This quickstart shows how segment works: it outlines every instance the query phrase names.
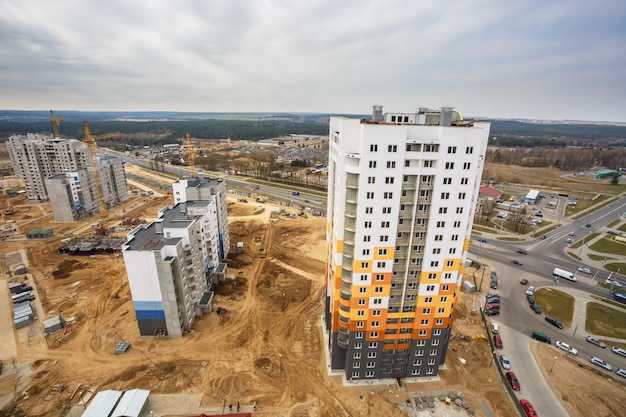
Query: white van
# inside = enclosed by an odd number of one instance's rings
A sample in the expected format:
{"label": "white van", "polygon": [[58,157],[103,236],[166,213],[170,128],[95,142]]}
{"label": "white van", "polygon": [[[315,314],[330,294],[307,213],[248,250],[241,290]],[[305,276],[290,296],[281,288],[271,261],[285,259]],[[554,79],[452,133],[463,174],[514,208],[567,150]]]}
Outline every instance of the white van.
{"label": "white van", "polygon": [[499,325],[495,323],[492,323],[491,325],[492,333],[495,334],[499,334]]}

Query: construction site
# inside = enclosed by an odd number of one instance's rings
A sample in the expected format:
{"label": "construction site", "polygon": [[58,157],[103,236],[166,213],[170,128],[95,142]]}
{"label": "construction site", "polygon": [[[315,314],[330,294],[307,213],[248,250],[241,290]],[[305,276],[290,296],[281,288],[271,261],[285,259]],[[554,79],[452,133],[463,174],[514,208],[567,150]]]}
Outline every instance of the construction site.
{"label": "construction site", "polygon": [[[0,258],[6,261],[1,275],[0,298],[8,299],[8,285],[20,283],[34,287],[33,320],[27,328],[13,328],[9,304],[0,303],[0,327],[4,336],[0,342],[0,358],[4,366],[0,379],[0,416],[48,416],[79,415],[98,390],[143,388],[151,391],[150,416],[186,416],[235,412],[229,405],[240,404],[243,411],[272,416],[464,416],[469,415],[511,417],[518,415],[495,368],[483,323],[478,312],[477,295],[461,293],[445,367],[434,378],[417,381],[382,381],[377,384],[349,384],[339,375],[329,375],[322,320],[325,279],[326,221],[324,217],[300,215],[300,211],[276,205],[266,199],[243,201],[235,195],[228,195],[229,229],[233,246],[226,261],[228,268],[226,280],[215,287],[214,310],[196,321],[191,332],[180,338],[140,337],[123,260],[116,251],[99,250],[124,241],[127,232],[138,224],[156,219],[158,210],[172,202],[172,196],[134,180],[129,180],[129,187],[153,194],[133,195],[124,204],[108,209],[106,219],[90,217],[74,223],[54,223],[49,203],[28,203],[25,195],[2,195],[3,206],[14,210],[2,220],[14,229],[0,247]],[[564,361],[568,371],[544,376],[554,387],[573,378],[593,380],[593,386],[616,395],[616,385]],[[591,410],[592,404],[579,404],[585,397],[583,388],[572,387],[563,399],[574,410]],[[127,173],[165,185],[172,184],[170,179],[127,163]],[[549,347],[533,346],[538,362],[550,361],[554,353]],[[26,239],[25,234],[32,229],[51,229],[53,233],[45,239]],[[43,322],[61,316],[64,324],[54,331],[46,331]],[[3,178],[3,189],[18,188],[19,179]],[[62,248],[80,248],[81,257],[63,253]],[[8,263],[21,263],[21,268],[8,268]],[[115,353],[120,344],[125,346],[124,353]]]}

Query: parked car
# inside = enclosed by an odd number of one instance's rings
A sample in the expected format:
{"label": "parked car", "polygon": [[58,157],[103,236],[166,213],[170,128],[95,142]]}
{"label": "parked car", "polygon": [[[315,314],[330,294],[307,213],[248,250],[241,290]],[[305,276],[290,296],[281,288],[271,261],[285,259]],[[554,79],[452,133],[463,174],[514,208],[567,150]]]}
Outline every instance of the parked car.
{"label": "parked car", "polygon": [[524,399],[520,399],[520,404],[523,410],[527,417],[536,417],[538,416],[534,408],[530,402],[528,400]]}
{"label": "parked car", "polygon": [[541,314],[542,312],[541,308],[540,307],[533,303],[529,303],[531,309],[537,314]]}
{"label": "parked car", "polygon": [[572,232],[569,232],[569,236],[575,236],[575,232],[574,231],[570,231]]}
{"label": "parked car", "polygon": [[614,235],[619,235],[619,233],[611,230],[610,230],[606,232],[607,234]]}
{"label": "parked car", "polygon": [[499,309],[490,309],[492,310],[487,310],[485,311],[485,315],[489,316],[493,316],[501,314]]}
{"label": "parked car", "polygon": [[519,260],[515,259],[511,260],[511,261],[513,264],[521,266],[522,264]]}
{"label": "parked car", "polygon": [[518,254],[526,255],[527,253],[527,251],[523,249],[518,249],[514,252],[520,253]]}
{"label": "parked car", "polygon": [[520,282],[522,285],[526,285],[528,283],[528,279],[524,278],[523,279],[522,278]]}
{"label": "parked car", "polygon": [[609,371],[613,370],[612,369],[612,366],[602,359],[598,357],[594,356],[591,356],[589,360],[591,363],[599,366]]}
{"label": "parked car", "polygon": [[501,354],[500,357],[500,361],[502,365],[503,368],[507,370],[510,370],[511,368],[510,362],[507,356],[503,354]]}
{"label": "parked car", "polygon": [[626,357],[626,349],[625,349],[618,347],[614,346],[610,349],[612,349],[613,353],[615,353],[622,356]]}
{"label": "parked car", "polygon": [[583,272],[589,274],[591,273],[591,270],[588,268],[584,267],[580,267],[579,266],[578,271]]}
{"label": "parked car", "polygon": [[567,238],[566,241],[566,243],[571,244],[573,242],[572,238]]}
{"label": "parked car", "polygon": [[521,387],[517,378],[513,372],[512,371],[508,371],[505,375],[510,385],[513,390],[521,390]]}
{"label": "parked car", "polygon": [[535,303],[534,297],[531,295],[527,295],[527,300],[529,304],[534,305]]}
{"label": "parked car", "polygon": [[568,343],[557,341],[556,344],[556,346],[560,349],[565,351],[572,355],[577,355],[578,351],[574,348],[569,345]]}
{"label": "parked car", "polygon": [[592,336],[587,336],[586,341],[587,339],[587,342],[594,344],[602,348],[606,348],[606,344],[596,337]]}
{"label": "parked car", "polygon": [[555,318],[551,316],[545,316],[545,320],[549,323],[556,327],[560,329],[564,328],[563,327],[562,323]]}
{"label": "parked car", "polygon": [[480,237],[476,239],[478,240],[477,241],[481,243],[487,243],[487,239],[485,238]]}
{"label": "parked car", "polygon": [[529,286],[526,291],[526,295],[530,295],[530,296],[534,295],[534,286]]}
{"label": "parked car", "polygon": [[493,337],[495,347],[499,349],[502,349],[503,347],[503,343],[500,334],[495,334]]}
{"label": "parked car", "polygon": [[489,303],[499,303],[500,301],[500,296],[496,294],[487,294],[486,298],[486,302]]}
{"label": "parked car", "polygon": [[545,234],[539,237],[541,238],[538,239],[542,239],[542,240],[547,238],[547,235]]}
{"label": "parked car", "polygon": [[498,309],[498,310],[500,309],[500,305],[495,303],[491,304],[486,304],[485,306],[485,310],[489,310]]}
{"label": "parked car", "polygon": [[616,373],[618,375],[622,377],[626,378],[626,369],[621,368],[617,368]]}
{"label": "parked car", "polygon": [[584,225],[586,226],[585,227],[589,228],[592,226],[590,225],[592,224],[588,223]]}
{"label": "parked car", "polygon": [[495,334],[499,334],[499,325],[496,323],[492,323],[491,325],[492,333]]}

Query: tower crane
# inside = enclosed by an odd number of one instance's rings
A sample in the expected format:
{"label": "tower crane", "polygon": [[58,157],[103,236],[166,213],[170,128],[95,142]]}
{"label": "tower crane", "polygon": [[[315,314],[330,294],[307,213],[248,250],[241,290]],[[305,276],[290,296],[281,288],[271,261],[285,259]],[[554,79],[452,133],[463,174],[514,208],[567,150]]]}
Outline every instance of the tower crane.
{"label": "tower crane", "polygon": [[52,126],[55,139],[56,138],[60,138],[59,128],[59,122],[65,120],[64,117],[55,118],[54,115],[53,110],[50,110],[50,119]]}
{"label": "tower crane", "polygon": [[194,177],[194,166],[195,152],[191,143],[191,139],[190,134],[187,132],[185,133],[187,148],[188,164],[190,173],[190,177]]}
{"label": "tower crane", "polygon": [[100,229],[104,224],[108,217],[108,213],[105,201],[104,200],[104,194],[102,190],[103,186],[100,179],[99,168],[97,164],[96,151],[97,147],[95,142],[100,139],[115,138],[120,136],[120,132],[116,132],[98,135],[91,135],[89,130],[88,123],[84,120],[84,133],[85,137],[83,141],[87,144],[91,167],[92,167],[95,184],[96,193],[98,198],[99,210],[99,215],[100,219],[99,224]]}

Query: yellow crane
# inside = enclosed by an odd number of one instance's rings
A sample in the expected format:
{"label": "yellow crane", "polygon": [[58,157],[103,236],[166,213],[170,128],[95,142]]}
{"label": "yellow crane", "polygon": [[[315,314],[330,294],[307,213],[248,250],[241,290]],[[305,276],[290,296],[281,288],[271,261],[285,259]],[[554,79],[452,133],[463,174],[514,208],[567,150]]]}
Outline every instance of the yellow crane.
{"label": "yellow crane", "polygon": [[102,184],[100,178],[96,155],[96,141],[100,139],[115,138],[120,136],[120,132],[116,132],[98,135],[91,135],[89,130],[88,123],[84,120],[84,133],[85,137],[83,141],[87,144],[89,157],[95,183],[94,185],[98,199],[100,220],[98,225],[102,228],[108,217],[108,211],[104,199],[104,195],[102,189]]}
{"label": "yellow crane", "polygon": [[54,115],[53,110],[50,110],[50,118],[53,130],[54,136],[56,138],[60,138],[59,128],[59,122],[65,120],[64,117],[55,118]]}
{"label": "yellow crane", "polygon": [[194,167],[195,151],[192,146],[190,134],[187,132],[185,133],[187,148],[188,164],[190,173],[190,177],[194,177]]}

